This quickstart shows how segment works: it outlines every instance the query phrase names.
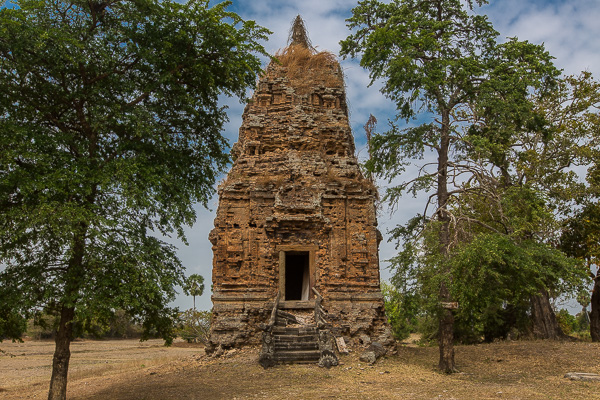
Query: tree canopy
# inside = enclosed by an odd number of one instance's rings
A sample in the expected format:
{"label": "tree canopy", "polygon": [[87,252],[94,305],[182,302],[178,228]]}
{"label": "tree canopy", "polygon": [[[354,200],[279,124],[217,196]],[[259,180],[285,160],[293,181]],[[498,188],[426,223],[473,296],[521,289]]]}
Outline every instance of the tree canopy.
{"label": "tree canopy", "polygon": [[184,290],[188,293],[193,296],[193,308],[195,311],[195,297],[203,294],[205,286],[204,283],[204,279],[201,275],[197,274],[192,274],[185,279],[184,284]]}
{"label": "tree canopy", "polygon": [[182,266],[173,247],[160,239],[161,235],[176,235],[185,240],[182,228],[195,222],[194,203],[205,203],[213,191],[214,180],[227,163],[226,142],[221,133],[227,117],[218,97],[224,95],[244,98],[247,89],[254,86],[261,63],[257,55],[267,55],[260,43],[270,32],[227,11],[228,1],[209,8],[208,0],[183,3],[156,0],[50,1],[20,0],[0,10],[0,204],[0,261],[6,266],[0,274],[0,332],[17,339],[23,328],[17,321],[45,311],[61,315],[54,366],[65,378],[72,321],[108,315],[120,308],[141,319],[148,334],[153,329],[168,341],[172,338],[172,318],[176,312],[167,305],[175,296],[174,286],[183,284]]}
{"label": "tree canopy", "polygon": [[[343,56],[360,57],[360,64],[369,70],[372,81],[381,80],[383,93],[397,104],[397,117],[388,132],[373,134],[370,143],[371,157],[366,167],[390,183],[384,198],[394,206],[408,193],[426,192],[428,196],[423,213],[391,231],[393,238],[401,241],[402,250],[392,261],[399,277],[427,298],[439,317],[440,368],[448,372],[454,369],[452,344],[455,314],[459,316],[475,312],[466,296],[491,295],[506,302],[508,294],[500,283],[504,280],[515,286],[522,278],[528,282],[515,290],[520,291],[519,301],[536,291],[543,293],[562,279],[575,285],[581,274],[573,270],[574,264],[554,248],[546,233],[557,226],[549,187],[557,188],[566,181],[574,182],[564,161],[571,156],[559,153],[569,140],[567,132],[575,138],[586,131],[574,122],[577,114],[585,113],[584,100],[570,109],[565,99],[571,92],[570,82],[565,84],[544,47],[514,38],[502,40],[485,15],[478,15],[475,7],[488,1],[432,0],[395,0],[388,3],[367,0],[359,2],[348,22],[353,33],[341,43]],[[495,287],[499,291],[482,293],[466,292],[469,276],[487,280],[483,288]],[[521,260],[525,268],[519,280],[510,280]],[[416,176],[402,177],[408,165],[416,167]],[[537,147],[548,150],[536,157]],[[582,149],[570,146],[570,155]],[[458,298],[459,311],[453,312]],[[558,107],[544,108],[550,102]],[[408,123],[402,129],[398,120]]]}

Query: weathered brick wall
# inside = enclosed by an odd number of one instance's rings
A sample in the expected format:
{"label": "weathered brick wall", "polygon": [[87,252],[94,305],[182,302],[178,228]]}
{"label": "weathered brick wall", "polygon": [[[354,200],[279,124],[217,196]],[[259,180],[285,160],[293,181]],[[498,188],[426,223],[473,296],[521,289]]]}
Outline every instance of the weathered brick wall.
{"label": "weathered brick wall", "polygon": [[232,153],[235,161],[226,179],[218,188],[219,204],[214,229],[209,236],[213,246],[213,320],[211,334],[211,342],[224,348],[259,343],[260,333],[258,325],[268,320],[274,299],[280,287],[280,250],[285,249],[310,249],[314,265],[311,282],[324,298],[323,306],[329,312],[338,331],[349,338],[367,337],[387,343],[391,338],[384,313],[379,278],[378,246],[381,236],[377,229],[375,202],[377,194],[374,185],[362,176],[355,154],[354,142],[349,124],[342,73],[336,60],[331,59],[323,65],[292,74],[287,67],[271,62],[258,84],[258,88],[245,109],[237,143],[233,146]]}

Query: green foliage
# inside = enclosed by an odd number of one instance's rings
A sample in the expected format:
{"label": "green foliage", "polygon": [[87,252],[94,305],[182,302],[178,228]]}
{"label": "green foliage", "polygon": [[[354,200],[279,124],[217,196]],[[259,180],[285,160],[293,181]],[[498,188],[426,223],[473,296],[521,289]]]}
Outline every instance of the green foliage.
{"label": "green foliage", "polygon": [[578,321],[575,316],[571,315],[567,310],[561,308],[556,314],[557,319],[558,323],[562,330],[567,336],[575,332],[579,331]]}
{"label": "green foliage", "polygon": [[[74,337],[101,339],[104,338],[140,338],[142,335],[142,327],[137,323],[123,310],[116,310],[109,318],[105,319],[93,318],[85,320],[79,320],[77,319],[73,321],[74,329]],[[55,315],[43,314],[31,319],[27,322],[26,336],[36,340],[45,339],[54,339],[59,321],[59,317]]]}
{"label": "green foliage", "polygon": [[25,327],[21,320],[70,308],[84,328],[106,324],[118,309],[139,320],[146,337],[156,331],[170,342],[177,313],[167,305],[175,298],[174,286],[183,284],[183,269],[173,246],[157,238],[158,234],[183,236],[183,227],[195,222],[194,203],[205,203],[212,193],[215,180],[228,161],[225,140],[220,133],[227,118],[218,101],[221,94],[244,98],[247,89],[254,86],[261,64],[256,54],[267,54],[258,42],[265,39],[268,31],[227,11],[228,1],[211,7],[203,0],[182,4],[170,1],[43,1],[24,0],[15,2],[17,7],[0,9],[0,235],[0,260],[6,267],[0,274],[0,332],[7,337],[19,337]]}
{"label": "green foliage", "polygon": [[590,319],[587,310],[583,310],[583,311],[575,315],[576,319],[575,332],[577,332],[581,337],[584,333],[589,339],[590,337]]}
{"label": "green foliage", "polygon": [[[343,56],[360,57],[361,65],[369,70],[372,82],[382,80],[384,94],[396,103],[398,120],[426,116],[429,122],[403,128],[393,123],[388,132],[373,134],[370,143],[371,156],[366,165],[369,170],[392,183],[383,198],[395,206],[406,193],[428,192],[429,198],[422,213],[403,227],[395,227],[390,234],[403,246],[400,253],[391,260],[396,273],[395,282],[409,282],[415,292],[425,299],[423,307],[429,315],[444,316],[438,301],[459,300],[455,332],[467,340],[504,336],[513,326],[525,330],[529,297],[547,289],[554,295],[576,293],[581,286],[583,271],[581,264],[555,249],[562,216],[572,211],[573,203],[585,190],[570,167],[590,165],[598,154],[600,87],[588,73],[561,79],[545,47],[511,38],[502,44],[487,17],[476,14],[472,3],[453,0],[395,0],[388,3],[367,0],[359,2],[348,22],[353,33],[341,43]],[[406,181],[397,179],[411,163],[418,168],[418,176]],[[427,163],[421,160],[437,155],[437,163]],[[587,180],[592,182],[596,170],[592,168]],[[449,288],[451,296],[444,295],[444,288]]]}
{"label": "green foliage", "polygon": [[452,257],[452,288],[454,297],[459,303],[457,318],[463,326],[471,327],[473,337],[483,337],[488,341],[501,337],[505,337],[513,327],[522,332],[526,329],[526,313],[528,309],[530,297],[538,294],[541,288],[548,288],[554,293],[574,293],[581,289],[585,270],[581,263],[558,250],[542,243],[532,240],[516,243],[507,236],[492,233],[482,234],[476,236],[473,240],[458,247]]}
{"label": "green foliage", "polygon": [[572,217],[565,221],[565,228],[561,237],[561,248],[567,253],[575,257],[585,260],[590,267],[594,264],[598,265],[600,258],[600,204],[596,203],[588,203],[582,208]]}
{"label": "green foliage", "polygon": [[573,335],[582,339],[590,340],[590,322],[588,314],[585,310],[579,313],[574,316],[570,314],[567,310],[561,308],[556,315],[559,324],[564,333],[568,335]]}
{"label": "green foliage", "polygon": [[179,317],[180,321],[179,327],[176,334],[188,342],[208,344],[212,314],[210,311],[200,311],[193,309],[189,309],[184,312],[180,313]]}
{"label": "green foliage", "polygon": [[[553,293],[576,293],[582,289],[586,268],[578,260],[568,257],[556,248],[534,240],[516,241],[508,235],[485,231],[472,233],[468,241],[463,241],[454,248],[449,256],[450,274],[440,273],[436,224],[429,223],[420,233],[419,239],[406,242],[398,255],[391,260],[395,273],[392,281],[397,291],[403,295],[407,294],[420,301],[403,310],[390,309],[397,315],[427,315],[433,317],[439,314],[439,304],[437,300],[437,289],[442,282],[446,283],[451,291],[452,297],[460,305],[455,314],[455,339],[465,343],[475,343],[483,340],[490,341],[507,336],[512,330],[525,335],[531,327],[528,313],[530,297],[539,293],[540,288],[546,288]],[[430,327],[427,331],[422,331],[427,337],[435,337],[436,331]]]}
{"label": "green foliage", "polygon": [[[600,273],[600,205],[590,201],[570,218],[565,221],[564,228],[560,240],[560,247],[565,253],[582,261],[586,267],[587,272],[588,282],[594,283]],[[591,301],[590,290],[582,290],[578,293],[577,300],[583,307],[587,307]]]}
{"label": "green foliage", "polygon": [[583,72],[577,76],[566,76],[560,79],[553,79],[551,86],[536,88],[528,97],[533,108],[512,124],[505,122],[504,133],[498,126],[496,117],[489,118],[485,113],[481,114],[469,131],[467,141],[475,144],[469,153],[471,158],[490,163],[500,170],[502,185],[509,186],[527,185],[546,194],[552,199],[553,212],[564,215],[569,215],[574,201],[581,202],[589,190],[575,172],[574,167],[588,169],[588,179],[589,187],[593,187],[593,167],[599,153],[600,123],[598,112],[600,105],[600,83],[594,80],[590,72]]}
{"label": "green foliage", "polygon": [[414,294],[407,291],[400,291],[399,288],[387,282],[383,281],[381,284],[381,288],[384,299],[386,314],[394,335],[397,340],[402,340],[408,338],[410,334],[416,332],[418,327],[418,316],[420,308],[418,299]]}
{"label": "green foliage", "polygon": [[[396,256],[389,260],[394,273],[390,283],[390,292],[397,292],[402,301],[396,303],[398,309],[393,311],[402,318],[399,331],[414,330],[422,334],[422,342],[426,343],[436,340],[438,336],[438,327],[435,323],[439,318],[441,312],[438,293],[441,284],[450,282],[438,250],[439,222],[435,221],[429,221],[424,225],[422,218],[415,217],[405,227],[399,226],[395,228],[395,233],[404,238],[403,246]],[[386,305],[386,312],[389,318],[390,313]]]}
{"label": "green foliage", "polygon": [[[138,338],[142,336],[143,332],[142,326],[138,323],[124,310],[116,310],[109,318],[102,320],[95,318],[83,321],[74,320],[76,336],[84,337],[105,338]],[[149,333],[150,336],[156,336],[156,331],[152,329]]]}
{"label": "green foliage", "polygon": [[44,315],[38,315],[34,318],[30,319],[27,323],[26,334],[29,338],[36,340],[49,339],[54,339],[58,324],[58,317],[46,314]]}
{"label": "green foliage", "polygon": [[360,1],[353,11],[353,16],[348,19],[350,29],[354,27],[356,32],[341,42],[341,55],[361,56],[361,65],[369,70],[372,81],[383,77],[384,82],[383,93],[397,103],[400,118],[410,118],[420,109],[417,100],[422,102],[427,111],[439,114],[443,108],[452,108],[460,97],[475,95],[477,80],[472,78],[482,76],[487,72],[484,63],[494,54],[496,33],[486,17],[470,14],[459,1],[449,0],[432,2],[415,0],[393,1],[387,4],[372,0]]}
{"label": "green foliage", "polygon": [[193,274],[186,278],[186,283],[185,288],[186,292],[193,296],[201,296],[204,291],[204,279],[201,275],[197,274]]}
{"label": "green foliage", "polygon": [[4,339],[9,338],[15,340],[19,339],[21,335],[26,329],[26,324],[27,322],[22,316],[5,306],[0,306],[0,342]]}
{"label": "green foliage", "polygon": [[194,308],[195,310],[195,297],[203,294],[205,286],[204,283],[204,279],[201,275],[197,274],[193,274],[185,279],[183,290],[188,294],[193,296]]}

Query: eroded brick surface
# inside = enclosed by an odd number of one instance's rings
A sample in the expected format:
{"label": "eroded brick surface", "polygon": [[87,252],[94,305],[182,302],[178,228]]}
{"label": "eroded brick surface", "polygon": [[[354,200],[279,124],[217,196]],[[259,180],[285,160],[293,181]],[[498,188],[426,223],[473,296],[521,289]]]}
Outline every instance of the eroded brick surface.
{"label": "eroded brick surface", "polygon": [[[337,332],[353,340],[366,336],[384,343],[390,343],[391,337],[384,313],[379,274],[378,246],[381,236],[377,228],[375,205],[376,187],[361,174],[355,153],[354,142],[349,123],[343,78],[339,65],[332,56],[314,66],[286,66],[271,62],[259,82],[258,87],[244,111],[238,141],[231,150],[235,161],[226,179],[219,187],[219,207],[210,239],[213,245],[213,317],[211,343],[227,348],[259,343],[261,335],[259,324],[267,322],[278,290],[286,291],[280,268],[287,252],[306,252],[310,260],[310,283],[323,297],[323,303]],[[283,298],[282,306],[292,311],[297,304]],[[312,292],[309,301],[299,302],[311,305]]]}

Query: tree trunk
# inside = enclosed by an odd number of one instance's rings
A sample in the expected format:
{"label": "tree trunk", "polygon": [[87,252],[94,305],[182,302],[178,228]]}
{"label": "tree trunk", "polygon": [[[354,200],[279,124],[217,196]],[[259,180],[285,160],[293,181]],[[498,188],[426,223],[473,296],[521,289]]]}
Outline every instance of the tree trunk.
{"label": "tree trunk", "polygon": [[591,301],[591,311],[589,315],[590,321],[590,330],[591,338],[593,342],[600,342],[600,276],[596,276],[594,280],[594,287],[592,292]]}
{"label": "tree trunk", "polygon": [[[455,369],[453,339],[454,315],[451,309],[444,308],[440,317],[439,324],[439,337],[438,337],[440,357],[438,367],[441,370],[446,373],[453,373]],[[450,299],[450,296],[446,287],[445,283],[442,283],[440,289],[440,298],[447,303]]]}
{"label": "tree trunk", "polygon": [[[438,163],[437,192],[438,206],[437,217],[441,224],[439,235],[439,252],[444,263],[447,259],[450,245],[450,217],[447,210],[447,204],[449,199],[448,188],[448,158],[450,143],[450,116],[448,111],[442,112],[442,119],[440,145],[438,152]],[[455,371],[453,340],[454,318],[453,313],[451,309],[444,308],[441,312],[439,323],[439,335],[438,340],[440,356],[439,364],[439,368],[447,373],[451,373]],[[440,302],[450,303],[452,301],[450,293],[445,283],[443,281],[440,286],[439,297]],[[445,275],[449,273],[445,265],[441,265],[441,273]]]}
{"label": "tree trunk", "polygon": [[[62,302],[60,319],[55,341],[55,352],[53,358],[52,372],[48,396],[48,400],[66,400],[66,396],[68,372],[70,357],[70,344],[73,338],[73,322],[75,315],[75,303],[77,300],[77,294],[85,276],[85,269],[83,263],[85,251],[85,244],[88,227],[87,222],[79,222],[74,232],[72,251],[72,255],[67,268],[65,279],[64,300],[69,306]],[[85,198],[88,205],[94,205],[97,190],[97,186],[91,186],[91,193]],[[91,143],[90,154],[94,153],[95,143]]]}
{"label": "tree trunk", "polygon": [[55,351],[53,359],[52,372],[48,397],[48,400],[66,400],[67,379],[70,356],[70,344],[72,340],[73,330],[72,324],[74,317],[74,307],[62,307],[58,330],[55,341]]}
{"label": "tree trunk", "polygon": [[548,292],[544,290],[539,295],[531,296],[530,300],[531,304],[531,314],[533,326],[533,334],[536,338],[543,339],[550,339],[554,340],[559,339],[565,336],[560,327],[550,303]]}

